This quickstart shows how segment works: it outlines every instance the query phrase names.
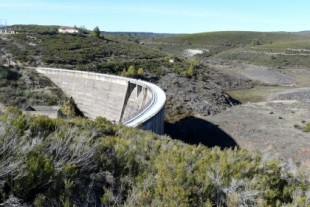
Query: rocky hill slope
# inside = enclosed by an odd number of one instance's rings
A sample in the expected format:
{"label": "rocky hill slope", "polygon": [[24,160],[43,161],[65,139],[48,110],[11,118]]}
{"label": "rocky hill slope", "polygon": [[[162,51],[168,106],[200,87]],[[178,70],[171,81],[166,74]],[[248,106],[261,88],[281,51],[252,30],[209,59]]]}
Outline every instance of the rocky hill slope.
{"label": "rocky hill slope", "polygon": [[[17,26],[19,34],[9,35],[0,35],[0,42],[1,47],[0,54],[0,63],[4,65],[37,66],[60,67],[79,70],[83,70],[122,75],[129,75],[148,80],[159,84],[165,89],[169,100],[167,107],[168,114],[167,119],[170,120],[177,119],[179,114],[199,114],[206,115],[216,113],[236,103],[231,97],[222,90],[220,85],[217,84],[219,75],[213,72],[206,66],[202,66],[194,65],[189,61],[183,58],[172,57],[171,55],[156,49],[151,49],[141,44],[125,40],[116,35],[110,35],[100,38],[93,37],[86,33],[78,34],[59,34],[54,28],[34,26]],[[203,78],[199,83],[196,81],[204,69],[209,70],[208,78]],[[143,74],[137,75],[137,72],[130,74],[128,70],[132,66],[136,70],[143,68]],[[190,67],[194,67],[195,73],[191,74],[190,77],[186,74]],[[169,103],[174,102],[174,107]],[[176,95],[176,91],[181,92]]]}

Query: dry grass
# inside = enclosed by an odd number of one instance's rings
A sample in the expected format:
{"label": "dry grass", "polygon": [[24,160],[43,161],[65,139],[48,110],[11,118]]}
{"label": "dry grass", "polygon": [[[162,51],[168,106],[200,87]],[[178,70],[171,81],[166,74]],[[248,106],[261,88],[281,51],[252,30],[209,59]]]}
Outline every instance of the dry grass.
{"label": "dry grass", "polygon": [[279,86],[256,86],[253,88],[248,89],[230,90],[226,91],[227,93],[235,99],[241,102],[241,103],[254,102],[258,102],[265,101],[268,97],[269,96],[274,93],[282,90],[286,88],[285,87]]}

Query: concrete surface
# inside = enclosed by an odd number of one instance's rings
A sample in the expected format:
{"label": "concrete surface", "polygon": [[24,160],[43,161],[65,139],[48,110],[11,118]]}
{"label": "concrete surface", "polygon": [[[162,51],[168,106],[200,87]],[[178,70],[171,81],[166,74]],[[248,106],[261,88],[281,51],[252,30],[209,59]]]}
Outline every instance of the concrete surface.
{"label": "concrete surface", "polygon": [[65,92],[68,96],[73,98],[81,111],[89,118],[94,118],[101,116],[106,118],[116,123],[124,124],[128,126],[135,127],[140,126],[144,129],[150,130],[159,134],[163,134],[164,130],[164,107],[166,99],[165,93],[160,88],[153,84],[144,81],[122,77],[97,73],[71,70],[46,68],[36,68],[36,71],[45,75]]}
{"label": "concrete surface", "polygon": [[60,106],[40,106],[34,105],[36,106],[30,106],[35,110],[33,111],[27,111],[27,113],[35,115],[43,115],[47,116],[51,118],[57,118],[58,116],[58,112],[60,108]]}

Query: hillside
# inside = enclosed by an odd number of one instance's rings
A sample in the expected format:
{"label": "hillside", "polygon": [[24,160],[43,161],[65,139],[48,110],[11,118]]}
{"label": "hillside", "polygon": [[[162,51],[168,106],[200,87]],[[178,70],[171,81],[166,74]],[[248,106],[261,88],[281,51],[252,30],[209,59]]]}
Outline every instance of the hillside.
{"label": "hillside", "polygon": [[[234,101],[226,94],[213,82],[217,80],[218,74],[208,76],[208,82],[204,83],[204,76],[200,76],[200,70],[205,67],[196,62],[187,60],[147,46],[135,42],[131,37],[143,39],[143,34],[105,34],[100,38],[92,37],[87,30],[80,34],[61,34],[57,32],[57,26],[20,25],[16,25],[12,27],[19,33],[12,35],[4,35],[0,36],[0,64],[27,66],[42,66],[64,68],[79,70],[83,70],[120,75],[127,75],[133,77],[145,79],[149,81],[157,83],[165,87],[168,97],[170,103],[176,103],[167,105],[167,120],[175,121],[186,114],[200,113],[205,115],[217,113],[231,106]],[[181,92],[180,87],[174,83],[177,78],[184,78],[184,85],[180,86],[193,95],[193,98],[185,103],[184,99],[175,100],[175,91]],[[203,90],[193,86],[200,77]],[[198,103],[206,100],[211,103],[207,108]],[[142,70],[142,75],[137,74],[138,69]],[[129,74],[129,67],[133,70],[133,74]],[[181,98],[185,95],[180,94]]]}
{"label": "hillside", "polygon": [[[38,26],[34,25],[26,26],[21,25],[11,27],[19,34],[7,36],[3,36],[0,40],[2,51],[6,56],[10,56],[13,62],[20,63],[31,66],[47,65],[51,67],[59,67],[100,72],[105,73],[120,74],[124,69],[127,70],[131,65],[143,68],[152,76],[157,76],[165,73],[165,68],[169,66],[168,58],[166,54],[156,50],[144,47],[132,41],[128,41],[124,38],[116,35],[108,35],[105,37],[99,38],[91,36],[89,30],[79,34],[59,34],[55,26]],[[175,68],[184,68],[187,63],[182,63],[175,66]]]}
{"label": "hillside", "polygon": [[182,44],[197,45],[201,46],[206,45],[204,46],[213,45],[220,45],[229,44],[237,46],[243,46],[252,44],[252,40],[256,40],[260,42],[260,44],[267,44],[279,42],[285,42],[295,40],[293,41],[300,40],[308,40],[310,37],[309,33],[298,33],[276,32],[263,32],[231,31],[223,32],[212,32],[192,34],[187,34],[168,37],[159,37],[154,39],[155,42],[164,43]]}
{"label": "hillside", "polygon": [[0,65],[0,103],[7,106],[13,106],[23,108],[32,105],[60,105],[64,99],[65,96],[61,90],[53,84],[50,80],[43,76],[38,74],[30,69],[15,67],[5,67]]}
{"label": "hillside", "polygon": [[[195,59],[202,64],[201,73],[207,79],[211,72],[218,75],[213,81],[232,97],[242,103],[240,105],[232,107],[213,116],[201,116],[201,113],[194,118],[182,119],[176,122],[179,132],[175,137],[182,137],[189,142],[197,136],[209,143],[217,142],[216,134],[224,131],[223,137],[232,138],[242,148],[253,150],[261,150],[268,149],[277,153],[285,159],[292,159],[298,162],[310,163],[309,134],[305,133],[309,121],[310,79],[310,36],[308,32],[287,33],[283,32],[235,32],[215,32],[196,34],[181,35],[170,37],[158,37],[145,41],[145,45],[182,56],[189,59]],[[198,134],[191,131],[203,131],[209,136]],[[192,122],[205,126],[203,127],[195,126]]]}
{"label": "hillside", "polygon": [[[80,34],[59,34],[57,30],[58,26],[17,25],[13,27],[19,34],[0,36],[1,49],[0,54],[0,63],[12,65],[40,66],[57,67],[123,75],[127,75],[148,80],[161,86],[167,93],[166,120],[173,123],[187,116],[195,115],[202,116],[213,115],[241,102],[263,99],[259,96],[242,92],[266,85],[279,85],[277,79],[284,77],[286,85],[292,84],[298,79],[302,86],[307,86],[307,78],[299,68],[298,72],[283,70],[274,71],[274,68],[309,67],[309,33],[291,33],[277,32],[273,33],[253,32],[217,32],[183,35],[169,35],[134,33],[103,33],[105,37],[99,38],[92,37],[89,31],[84,31]],[[184,52],[190,49],[196,49],[204,53],[189,56]],[[251,65],[244,67],[243,63],[267,66],[273,68],[261,70]],[[269,76],[273,81],[263,81],[252,74],[264,77]],[[137,75],[137,69],[142,69],[142,75]],[[287,72],[293,77],[286,77]],[[130,75],[129,68],[133,69]]]}
{"label": "hillside", "polygon": [[[57,26],[17,25],[18,34],[0,36],[0,80],[1,84],[0,103],[0,205],[7,206],[189,206],[248,206],[269,207],[310,206],[309,165],[302,160],[309,151],[307,142],[309,127],[308,110],[309,104],[305,103],[310,97],[307,88],[287,92],[286,84],[309,86],[309,69],[285,69],[277,71],[273,68],[250,65],[246,62],[268,65],[272,60],[280,60],[275,64],[297,65],[297,61],[302,61],[307,66],[306,58],[298,58],[300,53],[307,53],[307,35],[301,34],[274,33],[270,34],[245,32],[215,33],[146,38],[143,34],[106,34],[100,38],[91,37],[88,30],[79,35],[60,34],[56,32]],[[38,66],[59,67],[133,76],[155,82],[163,88],[167,95],[165,132],[173,137],[160,136],[141,130],[115,125],[101,117],[91,121],[85,118],[75,118],[75,106],[55,85],[25,66]],[[28,104],[63,104],[70,105],[59,108],[65,118],[50,119],[45,116],[31,116],[11,107],[4,109],[2,105],[22,107]],[[270,90],[276,102],[241,105],[237,107],[230,107],[239,103],[223,90],[229,91],[240,100],[264,100],[264,93]],[[187,57],[183,52],[187,49],[204,49],[204,54]],[[274,157],[275,150],[264,153],[257,152],[272,147],[279,148],[286,156]],[[281,58],[283,51],[295,60],[288,64]],[[300,103],[289,101],[290,111],[283,102],[296,97],[302,98]],[[271,59],[265,62],[257,56],[258,51]],[[137,68],[144,68],[144,74],[136,75]],[[279,131],[287,136],[277,137]],[[298,160],[290,159],[292,153]],[[250,92],[253,97],[246,97]],[[258,86],[263,92],[257,91]]]}
{"label": "hillside", "polygon": [[310,37],[309,33],[266,32],[244,32],[233,31],[229,32],[214,32],[194,34],[180,35],[169,37],[158,37],[145,41],[146,44],[154,48],[158,48],[173,53],[184,54],[184,50],[197,48],[203,51],[201,57],[210,61],[217,61],[221,60],[226,61],[239,60],[248,63],[275,67],[294,66],[310,67],[309,57]]}
{"label": "hillside", "polygon": [[242,205],[267,207],[268,206],[309,206],[309,182],[305,177],[307,172],[297,168],[293,163],[282,163],[266,154],[251,153],[244,150],[230,149],[222,150],[218,148],[208,149],[202,145],[194,146],[139,130],[115,125],[100,117],[93,121],[81,118],[69,120],[57,119],[52,119],[42,116],[32,117],[23,114],[15,108],[8,108],[7,112],[0,115],[0,204],[6,206],[111,206],[211,206],[238,206]]}
{"label": "hillside", "polygon": [[[17,34],[5,41],[2,41],[3,47],[13,54],[14,59],[32,66],[41,65],[46,65],[70,68],[76,67],[82,70],[94,70],[104,72],[115,73],[119,72],[133,64],[138,60],[142,62],[146,59],[154,59],[161,58],[162,56],[150,50],[146,50],[145,54],[139,51],[139,45],[131,43],[118,44],[117,42],[104,40],[99,38],[76,35],[50,34],[45,35],[36,33],[32,34],[27,33],[25,34]],[[95,62],[95,66],[91,64]]]}

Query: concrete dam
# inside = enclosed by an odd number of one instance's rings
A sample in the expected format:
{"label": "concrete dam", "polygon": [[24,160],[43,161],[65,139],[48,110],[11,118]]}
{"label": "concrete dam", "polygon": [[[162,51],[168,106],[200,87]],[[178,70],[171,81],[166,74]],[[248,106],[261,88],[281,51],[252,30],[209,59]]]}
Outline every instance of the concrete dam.
{"label": "concrete dam", "polygon": [[46,76],[60,88],[61,88],[66,95],[73,98],[76,104],[86,117],[93,118],[100,116],[104,117],[113,122],[133,127],[140,127],[146,130],[149,130],[162,135],[164,131],[164,107],[166,99],[166,96],[162,89],[155,85],[145,81],[105,74],[90,72],[71,70],[47,68],[35,68],[36,71]]}

